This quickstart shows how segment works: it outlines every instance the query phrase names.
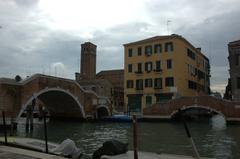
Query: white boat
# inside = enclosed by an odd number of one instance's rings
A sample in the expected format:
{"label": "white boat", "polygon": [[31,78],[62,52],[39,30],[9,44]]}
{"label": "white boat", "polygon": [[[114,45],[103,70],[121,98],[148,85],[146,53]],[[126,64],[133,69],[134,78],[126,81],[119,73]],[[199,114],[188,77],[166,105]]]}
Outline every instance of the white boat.
{"label": "white boat", "polygon": [[[33,112],[33,124],[43,124],[44,122],[43,117],[40,117],[40,115],[39,110],[38,112],[37,110]],[[26,122],[26,111],[24,111],[18,119],[17,122],[19,124],[25,124]],[[46,118],[46,122],[49,122],[50,120],[50,115],[51,114],[47,113]]]}

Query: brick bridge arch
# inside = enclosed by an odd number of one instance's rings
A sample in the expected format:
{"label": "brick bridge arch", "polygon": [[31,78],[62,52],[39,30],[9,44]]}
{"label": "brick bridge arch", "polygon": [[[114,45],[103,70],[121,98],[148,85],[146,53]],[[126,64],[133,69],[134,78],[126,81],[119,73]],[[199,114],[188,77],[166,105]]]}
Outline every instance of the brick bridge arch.
{"label": "brick bridge arch", "polygon": [[[65,95],[64,96],[69,99],[73,101],[75,105],[75,108],[69,108],[69,107],[66,109],[73,109],[74,112],[70,113],[71,115],[71,117],[77,117],[82,116],[80,117],[85,118],[85,112],[83,106],[77,98],[77,97],[72,94],[72,93],[61,88],[47,88],[43,89],[38,92],[33,94],[34,95],[30,97],[22,107],[22,108],[19,113],[17,119],[18,120],[21,115],[26,108],[28,104],[29,105],[30,105],[33,99],[38,99],[42,101],[45,99],[41,99],[41,96],[47,93],[55,92],[53,93],[56,95],[60,95],[56,93],[60,93]],[[51,105],[49,105],[48,101],[44,101],[46,102],[43,102],[45,107],[49,110],[52,110],[53,112],[50,111],[50,114],[55,113],[53,114],[57,114],[56,112],[57,110],[55,109],[63,109],[58,107],[54,109],[51,109]],[[53,101],[57,104],[61,104],[62,103],[62,99],[58,99],[55,99],[60,101]],[[59,117],[62,115],[56,115]],[[67,113],[69,114],[69,112],[64,112]],[[63,99],[64,100],[66,100],[67,99]],[[71,105],[70,102],[69,105]]]}
{"label": "brick bridge arch", "polygon": [[109,109],[106,105],[99,105],[98,107],[97,105],[96,111],[97,109],[96,113],[96,117],[100,119],[104,117],[109,116],[111,113]]}
{"label": "brick bridge arch", "polygon": [[[220,115],[226,120],[226,118],[224,114],[222,112],[208,106],[196,105],[192,105],[190,106],[184,106],[180,108],[183,112],[188,110],[191,109],[200,109],[209,111],[210,113],[214,113]],[[173,119],[179,112],[178,110],[174,110],[170,115],[170,118]]]}
{"label": "brick bridge arch", "polygon": [[[6,111],[7,118],[16,118],[19,116],[19,112],[23,112],[26,106],[32,101],[33,97],[38,97],[46,100],[46,96],[43,95],[47,94],[53,96],[50,92],[55,92],[59,94],[62,98],[64,94],[66,96],[63,98],[69,99],[69,101],[73,101],[73,103],[79,111],[79,117],[73,110],[71,115],[66,111],[63,117],[86,118],[93,118],[96,116],[97,106],[104,105],[108,111],[110,116],[112,109],[110,100],[107,97],[99,96],[93,91],[84,89],[74,80],[56,77],[39,74],[34,75],[24,80],[18,82],[12,79],[4,78],[0,78],[0,110],[2,109]],[[8,94],[9,90],[14,90],[14,96],[9,93]],[[11,102],[14,101],[14,103]]]}
{"label": "brick bridge arch", "polygon": [[219,99],[211,96],[199,96],[197,97],[182,97],[178,99],[171,100],[167,102],[156,104],[150,107],[147,107],[143,109],[143,117],[150,118],[156,118],[171,119],[174,114],[179,110],[177,109],[183,109],[196,108],[200,108],[207,109],[216,113],[221,114],[225,117],[226,121],[240,121],[240,102],[236,102]]}

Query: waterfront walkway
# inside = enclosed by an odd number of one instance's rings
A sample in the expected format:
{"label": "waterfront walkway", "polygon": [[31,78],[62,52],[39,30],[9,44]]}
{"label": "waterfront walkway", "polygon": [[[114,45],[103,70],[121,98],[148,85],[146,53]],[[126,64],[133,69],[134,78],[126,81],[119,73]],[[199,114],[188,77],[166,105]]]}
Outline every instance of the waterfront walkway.
{"label": "waterfront walkway", "polygon": [[[150,152],[140,152],[142,151],[138,152],[138,159],[195,159],[195,157],[189,156],[180,155],[170,154],[158,154]],[[129,152],[120,155],[109,157],[111,156],[104,156],[103,159],[133,159],[134,157],[134,152],[132,151],[127,151]],[[214,159],[212,158],[200,157],[202,158],[200,159]]]}
{"label": "waterfront walkway", "polygon": [[0,145],[0,158],[3,159],[66,159],[66,158],[58,156],[48,154],[44,153],[37,152],[23,149],[17,148],[6,146]]}

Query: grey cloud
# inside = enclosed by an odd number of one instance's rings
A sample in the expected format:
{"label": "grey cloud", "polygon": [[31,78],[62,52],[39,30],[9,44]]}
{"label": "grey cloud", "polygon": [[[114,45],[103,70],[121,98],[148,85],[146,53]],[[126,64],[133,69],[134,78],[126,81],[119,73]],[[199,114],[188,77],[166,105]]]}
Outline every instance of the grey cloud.
{"label": "grey cloud", "polygon": [[[211,67],[211,75],[212,73],[211,82],[212,86],[216,88],[215,86],[220,84],[225,85],[227,84],[227,80],[229,76],[228,69],[228,48],[227,44],[231,41],[235,40],[240,39],[240,34],[239,30],[240,26],[240,20],[239,20],[240,11],[234,11],[226,14],[214,16],[208,18],[202,22],[194,25],[184,25],[175,30],[175,32],[182,35],[192,43],[196,47],[201,47],[204,54],[210,59]],[[222,87],[219,91],[223,92]]]}
{"label": "grey cloud", "polygon": [[[203,52],[211,59],[212,69],[212,85],[226,84],[228,75],[227,69],[228,63],[227,58],[228,54],[227,45],[229,41],[240,39],[240,22],[239,17],[240,13],[239,9],[240,5],[240,1],[234,0],[225,1],[221,0],[197,1],[185,0],[181,1],[171,0],[162,1],[156,0],[147,0],[143,8],[143,12],[147,18],[140,21],[133,21],[106,29],[97,28],[92,33],[93,37],[90,41],[94,43],[98,46],[97,63],[97,71],[108,69],[123,68],[124,58],[122,44],[158,35],[166,34],[166,22],[168,19],[172,21],[169,27],[171,32],[182,35],[196,47],[202,47]],[[68,78],[74,78],[74,72],[79,71],[80,46],[86,39],[73,32],[55,30],[49,29],[45,22],[46,19],[49,20],[39,9],[37,5],[39,1],[29,0],[16,0],[14,1],[0,1],[0,26],[3,26],[0,30],[0,76],[8,76],[12,77],[17,74],[26,74],[25,72],[35,73],[36,72],[46,72],[53,63],[60,62],[64,64],[68,69],[66,74]]]}
{"label": "grey cloud", "polygon": [[32,7],[34,5],[38,4],[39,0],[13,0],[18,6],[25,7]]}
{"label": "grey cloud", "polygon": [[197,47],[202,47],[203,51],[210,59],[213,66],[224,66],[228,65],[227,57],[228,55],[228,50],[227,46],[228,42],[236,40],[240,38],[240,34],[239,30],[240,26],[240,20],[237,20],[239,15],[240,15],[240,11],[235,11],[237,12],[229,13],[224,15],[212,17],[208,19],[202,23],[192,26],[183,26],[176,30],[177,33],[181,34],[194,44]]}
{"label": "grey cloud", "polygon": [[145,38],[148,36],[149,32],[143,30],[147,30],[147,28],[151,26],[150,24],[146,23],[130,23],[128,24],[121,25],[114,27],[110,28],[104,31],[99,30],[93,33],[93,37],[95,37],[91,40],[98,45],[97,64],[97,71],[109,69],[123,69],[124,57],[124,55],[123,44],[140,39]]}

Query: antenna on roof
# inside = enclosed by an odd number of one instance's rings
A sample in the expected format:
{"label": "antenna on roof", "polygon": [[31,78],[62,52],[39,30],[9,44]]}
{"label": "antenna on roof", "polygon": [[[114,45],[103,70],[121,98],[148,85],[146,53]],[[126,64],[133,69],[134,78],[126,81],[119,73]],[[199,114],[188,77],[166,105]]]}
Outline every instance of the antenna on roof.
{"label": "antenna on roof", "polygon": [[167,34],[170,35],[169,28],[170,24],[172,21],[171,20],[167,20],[167,24],[166,22],[167,28]]}

